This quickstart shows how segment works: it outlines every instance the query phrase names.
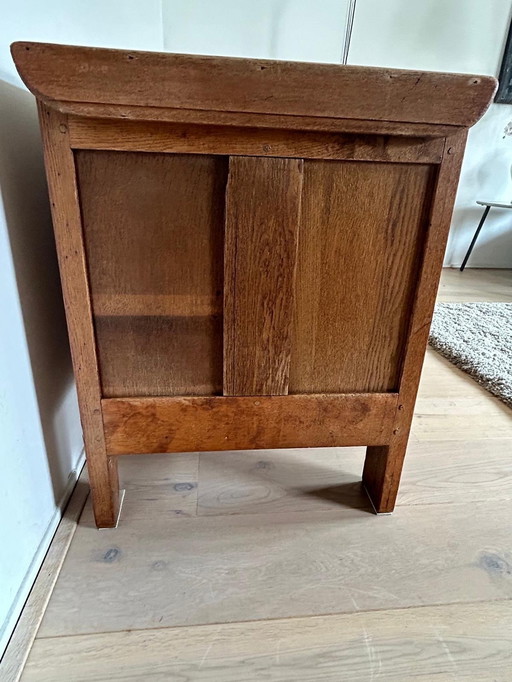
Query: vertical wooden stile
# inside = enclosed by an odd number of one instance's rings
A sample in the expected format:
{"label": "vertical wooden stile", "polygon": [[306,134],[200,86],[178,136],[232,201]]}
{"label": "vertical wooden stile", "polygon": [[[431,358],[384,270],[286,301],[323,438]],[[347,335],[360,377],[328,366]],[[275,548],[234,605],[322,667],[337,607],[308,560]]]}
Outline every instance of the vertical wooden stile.
{"label": "vertical wooden stile", "polygon": [[291,347],[291,334],[303,171],[303,161],[295,159],[251,157],[231,157],[226,198],[224,304],[224,379],[223,392],[225,396],[286,395],[288,391]]}
{"label": "vertical wooden stile", "polygon": [[101,406],[101,392],[90,297],[73,153],[69,144],[69,133],[66,115],[39,103],[39,114],[44,147],[45,161],[63,292],[74,371],[77,382],[77,389],[96,524],[100,527],[112,527],[116,525],[119,506],[119,490],[117,458],[107,455],[106,451]]}

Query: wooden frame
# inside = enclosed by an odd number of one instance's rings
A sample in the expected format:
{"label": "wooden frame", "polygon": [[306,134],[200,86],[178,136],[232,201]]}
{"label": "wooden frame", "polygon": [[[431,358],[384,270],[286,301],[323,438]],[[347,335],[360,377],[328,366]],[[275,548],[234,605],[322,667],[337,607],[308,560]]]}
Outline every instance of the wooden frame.
{"label": "wooden frame", "polygon": [[[113,527],[118,514],[117,456],[139,452],[368,445],[362,480],[377,512],[393,511],[413,412],[468,127],[481,117],[495,93],[496,81],[490,77],[401,71],[343,66],[146,53],[18,42],[11,49],[20,74],[38,100],[54,226],[97,526]],[[101,192],[111,163],[121,163],[119,173],[140,168],[144,179],[157,171],[172,177],[181,166],[208,197],[204,206],[216,206],[225,192],[224,276],[219,275],[212,243],[203,274],[194,278],[194,292],[184,295],[168,272],[157,273],[166,287],[133,291],[108,289],[109,267],[98,264],[98,255],[116,247],[104,233],[114,221],[104,216],[109,196],[114,196],[116,215],[123,216],[122,186]],[[169,340],[184,334],[177,361],[191,362],[190,372],[167,390],[159,335],[170,333]],[[160,239],[167,239],[164,199],[169,202],[164,181],[146,227]],[[212,239],[221,218],[218,207],[210,219],[196,197],[188,205]],[[201,334],[218,335],[223,325],[223,357],[210,342],[193,347]],[[144,346],[156,343],[153,368],[144,368]],[[340,279],[329,301],[325,271]],[[124,278],[120,253],[113,252],[118,281]],[[131,353],[133,375],[124,368],[123,353]],[[140,277],[157,281],[141,262]],[[191,248],[186,239],[180,248],[190,258]],[[314,245],[332,239],[330,251]],[[187,183],[175,195],[181,202]]]}

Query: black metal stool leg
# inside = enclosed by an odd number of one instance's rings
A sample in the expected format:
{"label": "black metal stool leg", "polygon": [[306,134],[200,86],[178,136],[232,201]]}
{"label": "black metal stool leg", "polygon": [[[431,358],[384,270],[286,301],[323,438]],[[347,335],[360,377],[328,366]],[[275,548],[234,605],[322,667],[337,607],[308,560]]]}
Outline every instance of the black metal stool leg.
{"label": "black metal stool leg", "polygon": [[474,235],[467,252],[460,268],[461,273],[463,271],[469,258],[471,254],[480,232],[490,210],[491,206],[486,206],[483,214]]}

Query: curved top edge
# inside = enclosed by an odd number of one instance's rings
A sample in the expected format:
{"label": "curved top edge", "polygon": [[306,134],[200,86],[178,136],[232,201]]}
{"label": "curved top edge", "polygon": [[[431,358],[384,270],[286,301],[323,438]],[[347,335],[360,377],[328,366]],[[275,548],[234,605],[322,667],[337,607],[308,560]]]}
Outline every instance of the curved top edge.
{"label": "curved top edge", "polygon": [[329,64],[134,51],[16,41],[11,47],[12,56],[23,82],[36,97],[46,102],[77,102],[109,106],[114,105],[269,114],[416,123],[470,127],[485,113],[497,88],[495,77]]}

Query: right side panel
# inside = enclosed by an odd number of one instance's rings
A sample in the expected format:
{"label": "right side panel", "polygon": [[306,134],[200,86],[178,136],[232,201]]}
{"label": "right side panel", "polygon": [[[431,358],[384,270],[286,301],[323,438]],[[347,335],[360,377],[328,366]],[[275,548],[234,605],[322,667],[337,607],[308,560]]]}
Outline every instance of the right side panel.
{"label": "right side panel", "polygon": [[428,207],[434,184],[436,166],[420,164],[322,161],[308,160],[304,164],[302,211],[299,240],[289,393],[319,393],[378,392],[397,391],[405,341],[428,218]]}

